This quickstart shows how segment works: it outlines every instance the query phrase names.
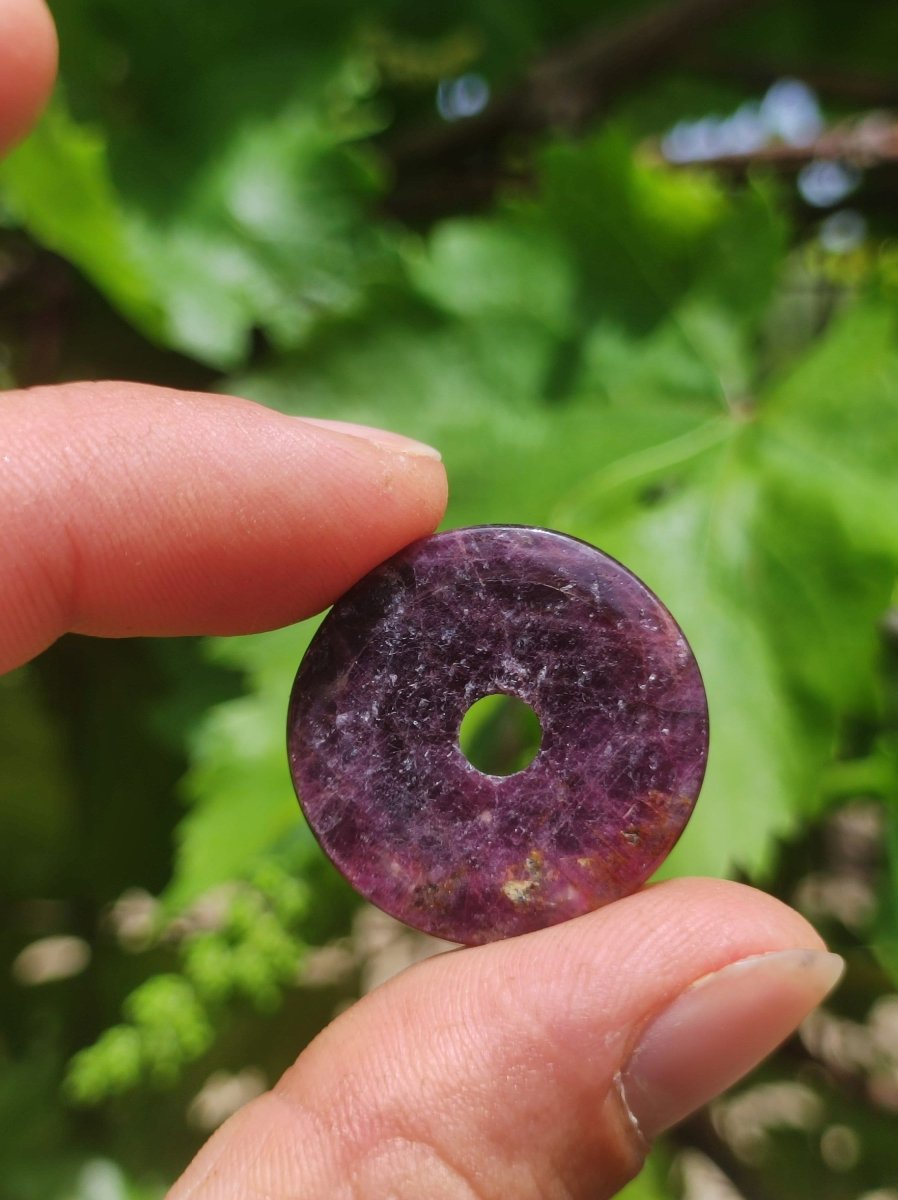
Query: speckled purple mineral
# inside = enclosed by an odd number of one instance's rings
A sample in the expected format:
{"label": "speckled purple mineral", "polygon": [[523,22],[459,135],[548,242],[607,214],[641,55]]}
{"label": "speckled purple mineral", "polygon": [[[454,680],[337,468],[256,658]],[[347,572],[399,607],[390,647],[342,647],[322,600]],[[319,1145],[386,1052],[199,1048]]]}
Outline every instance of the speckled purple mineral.
{"label": "speckled purple mineral", "polygon": [[[306,817],[329,857],[359,891],[378,906],[414,927],[457,942],[476,944],[522,933],[578,916],[633,891],[652,874],[676,842],[694,806],[705,770],[708,736],[707,703],[698,667],[683,634],[663,605],[630,571],[592,546],[558,532],[518,526],[484,526],[445,532],[413,544],[370,573],[333,607],[305,656],[292,691],[288,722],[289,762]],[[542,728],[541,750],[525,770],[503,777],[482,774],[459,749],[459,725],[474,701],[494,692],[517,697],[535,710]]]}

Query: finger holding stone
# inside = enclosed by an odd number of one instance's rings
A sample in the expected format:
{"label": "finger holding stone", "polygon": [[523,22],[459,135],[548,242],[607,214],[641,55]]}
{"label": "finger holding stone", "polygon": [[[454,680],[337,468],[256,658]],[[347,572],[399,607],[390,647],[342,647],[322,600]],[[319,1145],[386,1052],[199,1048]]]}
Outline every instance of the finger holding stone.
{"label": "finger holding stone", "polygon": [[55,80],[58,51],[55,27],[46,5],[40,0],[0,0],[0,155],[7,150],[25,135],[48,100]]}

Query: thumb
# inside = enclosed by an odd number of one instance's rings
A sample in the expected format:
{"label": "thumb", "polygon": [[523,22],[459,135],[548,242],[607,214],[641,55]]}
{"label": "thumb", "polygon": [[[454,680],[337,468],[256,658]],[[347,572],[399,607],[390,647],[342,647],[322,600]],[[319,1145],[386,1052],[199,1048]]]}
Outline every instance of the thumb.
{"label": "thumb", "polygon": [[271,1092],[247,1105],[216,1134],[171,1193],[168,1200],[230,1200],[250,1196],[337,1200],[536,1200],[547,1197],[593,1200],[609,1197],[639,1170],[650,1139],[728,1086],[783,1040],[836,983],[842,965],[801,917],[766,895],[740,885],[707,880],[685,880],[661,885],[556,928],[427,960],[369,995],[315,1040]]}

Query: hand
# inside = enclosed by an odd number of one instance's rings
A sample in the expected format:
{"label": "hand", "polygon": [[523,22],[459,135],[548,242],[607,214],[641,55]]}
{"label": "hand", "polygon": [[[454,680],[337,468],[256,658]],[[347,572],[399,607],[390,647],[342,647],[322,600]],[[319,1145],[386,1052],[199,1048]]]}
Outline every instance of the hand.
{"label": "hand", "polygon": [[[837,980],[841,965],[802,918],[771,898],[745,887],[706,879],[655,886],[592,915],[529,936],[428,960],[371,994],[324,1031],[269,1093],[246,1106],[217,1133],[170,1194],[170,1200],[228,1200],[263,1195],[274,1200],[483,1200],[609,1197],[639,1169],[650,1139],[734,1081],[788,1035]],[[67,629],[101,636],[245,633],[295,621],[326,606],[371,566],[436,525],[445,504],[445,475],[436,455],[393,434],[279,415],[235,398],[191,395],[121,382],[14,391],[0,398],[0,505],[5,516],[0,553],[0,670],[25,662]],[[55,66],[55,34],[41,0],[0,0],[0,149],[22,135],[50,89]]]}

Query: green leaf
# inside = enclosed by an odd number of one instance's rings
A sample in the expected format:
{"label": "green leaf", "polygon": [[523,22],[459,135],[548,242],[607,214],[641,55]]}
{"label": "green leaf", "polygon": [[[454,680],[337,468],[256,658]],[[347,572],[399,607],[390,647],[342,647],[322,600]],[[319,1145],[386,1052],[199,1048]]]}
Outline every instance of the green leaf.
{"label": "green leaf", "polygon": [[724,195],[709,177],[652,170],[636,161],[630,142],[621,131],[613,130],[588,143],[551,145],[543,154],[541,199],[545,220],[563,241],[579,269],[579,300],[584,318],[612,317],[632,331],[644,333],[661,318],[692,281],[710,235],[726,211]]}
{"label": "green leaf", "polygon": [[454,219],[439,224],[425,244],[408,243],[406,249],[412,281],[422,294],[449,313],[464,318],[494,316],[500,314],[526,316],[564,337],[572,316],[575,276],[563,244],[550,229],[536,227],[532,220]]}
{"label": "green leaf", "polygon": [[[250,672],[251,694],[216,707],[194,736],[192,766],[183,788],[192,807],[179,824],[174,876],[164,898],[172,911],[179,910],[219,883],[245,877],[266,851],[305,830],[290,779],[286,757],[286,710],[290,683],[316,625],[313,621],[297,628],[215,644],[217,660],[241,665]],[[311,835],[305,832],[310,854],[315,852]]]}
{"label": "green leaf", "polygon": [[775,839],[791,830],[806,800],[813,765],[808,737],[798,722],[765,628],[757,620],[751,593],[745,589],[755,549],[749,530],[759,499],[758,485],[738,467],[739,431],[719,418],[702,438],[692,438],[693,457],[647,454],[624,470],[621,463],[603,473],[604,488],[592,487],[588,504],[563,505],[559,511],[561,525],[597,543],[634,569],[672,609],[694,648],[705,680],[711,715],[711,751],[702,798],[682,840],[663,869],[665,874],[728,874],[738,869],[758,877],[769,865]]}
{"label": "green leaf", "polygon": [[300,344],[318,320],[357,308],[368,279],[390,271],[389,240],[363,220],[362,202],[377,192],[377,178],[360,158],[339,146],[339,140],[314,111],[293,104],[275,118],[243,123],[213,161],[195,173],[175,210],[132,209],[130,231],[149,283],[165,310],[167,343],[223,368],[236,366],[247,356],[252,328],[260,327],[275,346],[286,348]]}
{"label": "green leaf", "polygon": [[[892,318],[859,310],[838,324],[802,365],[743,421],[738,411],[680,439],[600,470],[590,485],[556,510],[560,524],[603,544],[642,575],[677,615],[694,646],[705,677],[711,707],[712,749],[701,804],[664,871],[726,873],[737,867],[757,879],[767,870],[774,844],[821,803],[823,772],[837,749],[840,724],[852,715],[877,711],[877,622],[889,601],[898,555],[887,556],[898,507],[873,516],[874,531],[858,527],[859,511],[846,487],[831,496],[830,475],[807,470],[822,441],[864,494],[881,494],[877,460],[866,445],[868,422],[855,438],[843,419],[828,420],[819,396],[832,393],[824,380],[833,377],[838,387],[857,359],[857,329],[869,333],[861,352],[874,367],[867,384],[862,376],[854,390],[880,411],[884,442],[891,437],[883,384],[898,366],[897,350],[883,334]],[[786,458],[784,429],[788,427],[790,456]],[[844,520],[834,523],[838,504]]]}
{"label": "green leaf", "polygon": [[130,1025],[116,1025],[104,1031],[96,1042],[78,1053],[72,1060],[66,1082],[67,1093],[76,1103],[91,1104],[105,1097],[129,1091],[136,1085],[141,1076],[143,1055],[142,1039],[137,1029]]}
{"label": "green leaf", "polygon": [[151,339],[163,334],[162,306],[147,278],[141,258],[134,245],[126,216],[110,175],[106,134],[100,127],[79,125],[71,119],[60,101],[53,103],[34,131],[0,167],[0,196],[12,216],[39,242],[72,262]]}
{"label": "green leaf", "polygon": [[171,180],[171,162],[160,163],[157,174],[146,174],[147,162],[132,163],[127,175],[105,129],[75,122],[58,99],[33,133],[0,168],[0,198],[12,216],[40,243],[72,261],[146,336],[221,368],[234,368],[248,356],[253,329],[260,328],[276,347],[298,346],[319,319],[357,308],[368,282],[396,272],[391,240],[364,218],[364,204],[376,196],[381,184],[370,160],[343,144],[352,132],[336,117],[325,118],[315,103],[292,98],[275,114],[241,120],[206,161],[192,162],[181,178]]}
{"label": "green leaf", "polygon": [[110,1096],[131,1091],[144,1076],[159,1086],[170,1084],[177,1078],[185,1064],[199,1057],[211,1044],[214,1034],[209,1014],[189,981],[180,975],[157,975],[139,986],[127,999],[124,1008],[129,1024],[116,1025],[106,1030],[95,1043],[78,1052],[71,1061],[65,1083],[67,1094],[77,1103],[91,1105]]}
{"label": "green leaf", "polygon": [[894,557],[898,551],[898,410],[898,336],[894,306],[870,298],[841,315],[793,371],[773,388],[764,402],[764,416],[771,444],[770,451],[783,475],[827,515],[845,537],[874,553]]}

